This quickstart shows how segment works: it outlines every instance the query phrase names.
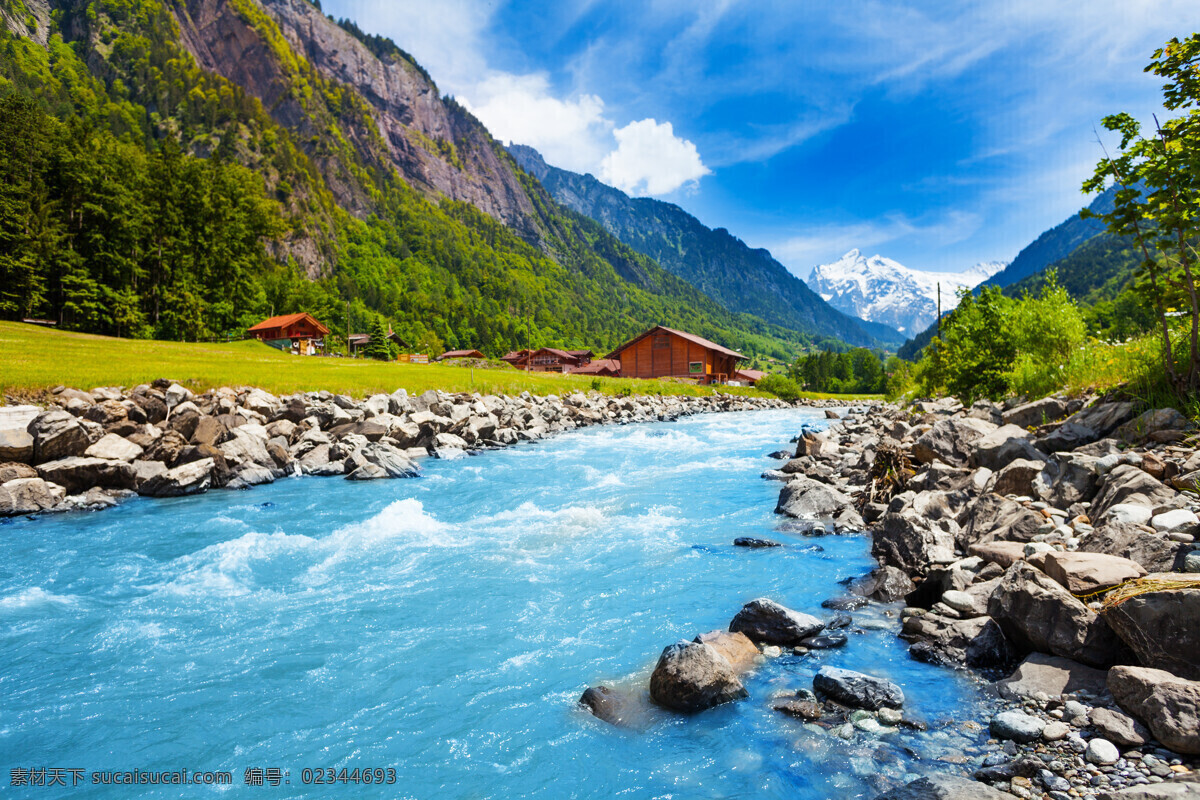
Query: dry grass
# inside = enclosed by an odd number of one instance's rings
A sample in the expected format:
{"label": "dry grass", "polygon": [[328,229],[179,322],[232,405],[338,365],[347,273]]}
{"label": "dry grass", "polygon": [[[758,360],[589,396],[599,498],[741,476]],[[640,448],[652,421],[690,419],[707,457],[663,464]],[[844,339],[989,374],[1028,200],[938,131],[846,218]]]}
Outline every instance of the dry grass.
{"label": "dry grass", "polygon": [[1154,575],[1125,582],[1109,591],[1103,602],[1103,610],[1107,610],[1135,597],[1149,593],[1180,589],[1200,588],[1200,577],[1163,577],[1159,575]]}

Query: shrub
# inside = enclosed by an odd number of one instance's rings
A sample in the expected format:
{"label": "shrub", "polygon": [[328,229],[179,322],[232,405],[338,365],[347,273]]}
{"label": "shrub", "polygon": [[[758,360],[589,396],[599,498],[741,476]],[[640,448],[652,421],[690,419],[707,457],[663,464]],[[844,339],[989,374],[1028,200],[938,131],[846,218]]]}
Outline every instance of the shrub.
{"label": "shrub", "polygon": [[782,375],[774,374],[769,374],[760,379],[755,385],[757,389],[768,392],[785,401],[794,401],[800,397],[799,387],[790,379]]}

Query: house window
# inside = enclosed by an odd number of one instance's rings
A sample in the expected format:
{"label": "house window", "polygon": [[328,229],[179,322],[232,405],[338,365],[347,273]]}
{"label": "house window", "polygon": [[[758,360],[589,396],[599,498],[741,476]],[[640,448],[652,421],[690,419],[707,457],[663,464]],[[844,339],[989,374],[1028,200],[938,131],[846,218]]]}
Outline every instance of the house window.
{"label": "house window", "polygon": [[652,348],[655,349],[670,349],[670,339],[668,334],[662,333],[654,334]]}
{"label": "house window", "polygon": [[704,362],[689,362],[689,374],[704,374]]}

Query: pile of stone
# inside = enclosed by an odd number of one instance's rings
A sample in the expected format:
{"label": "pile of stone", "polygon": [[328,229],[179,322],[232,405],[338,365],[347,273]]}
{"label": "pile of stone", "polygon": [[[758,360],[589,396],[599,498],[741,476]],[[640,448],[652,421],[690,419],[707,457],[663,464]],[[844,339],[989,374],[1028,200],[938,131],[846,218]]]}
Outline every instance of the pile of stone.
{"label": "pile of stone", "polygon": [[[967,409],[950,399],[902,408],[881,405],[860,409],[822,431],[803,430],[792,459],[763,477],[785,481],[776,510],[815,531],[868,529],[879,568],[850,587],[857,594],[882,602],[904,601],[902,633],[914,658],[1000,677],[1053,657],[1068,676],[1055,691],[1038,690],[1034,697],[1006,694],[1015,711],[1027,715],[1026,733],[1010,736],[1004,720],[992,726],[997,751],[975,777],[1018,797],[1200,797],[1200,784],[1192,783],[1200,747],[1200,561],[1194,538],[1200,533],[1200,458],[1193,424],[1173,408],[1136,413],[1130,402],[1053,397],[1031,403],[998,405],[982,401]],[[899,465],[885,486],[873,465],[880,452]],[[1087,714],[1067,714],[1067,703],[1085,704]]]}
{"label": "pile of stone", "polygon": [[197,394],[177,382],[159,380],[127,391],[112,386],[86,392],[58,386],[50,408],[24,405],[0,407],[0,517],[61,510],[105,508],[134,495],[165,497],[195,494],[214,488],[245,488],[292,475],[338,475],[354,481],[417,476],[417,460],[427,456],[452,458],[483,449],[496,448],[594,424],[669,420],[695,413],[788,407],[780,400],[715,394],[703,397],[646,396],[612,397],[597,394],[490,396],[429,391],[412,397],[403,390],[359,400],[323,391],[277,397],[257,388],[219,389]]}

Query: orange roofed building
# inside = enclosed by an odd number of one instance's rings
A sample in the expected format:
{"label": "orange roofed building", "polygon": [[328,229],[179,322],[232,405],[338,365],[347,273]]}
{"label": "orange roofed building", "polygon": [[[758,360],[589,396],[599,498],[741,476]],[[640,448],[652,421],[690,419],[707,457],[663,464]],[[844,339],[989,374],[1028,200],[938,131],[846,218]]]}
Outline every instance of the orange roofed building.
{"label": "orange roofed building", "polygon": [[616,349],[605,358],[619,361],[620,376],[624,378],[675,378],[691,380],[703,384],[725,383],[734,379],[739,361],[746,360],[744,355],[696,335],[657,325]]}
{"label": "orange roofed building", "polygon": [[300,355],[315,355],[318,351],[318,343],[330,330],[310,314],[302,312],[294,314],[271,317],[249,328],[247,332],[250,337],[264,342],[274,347]]}

